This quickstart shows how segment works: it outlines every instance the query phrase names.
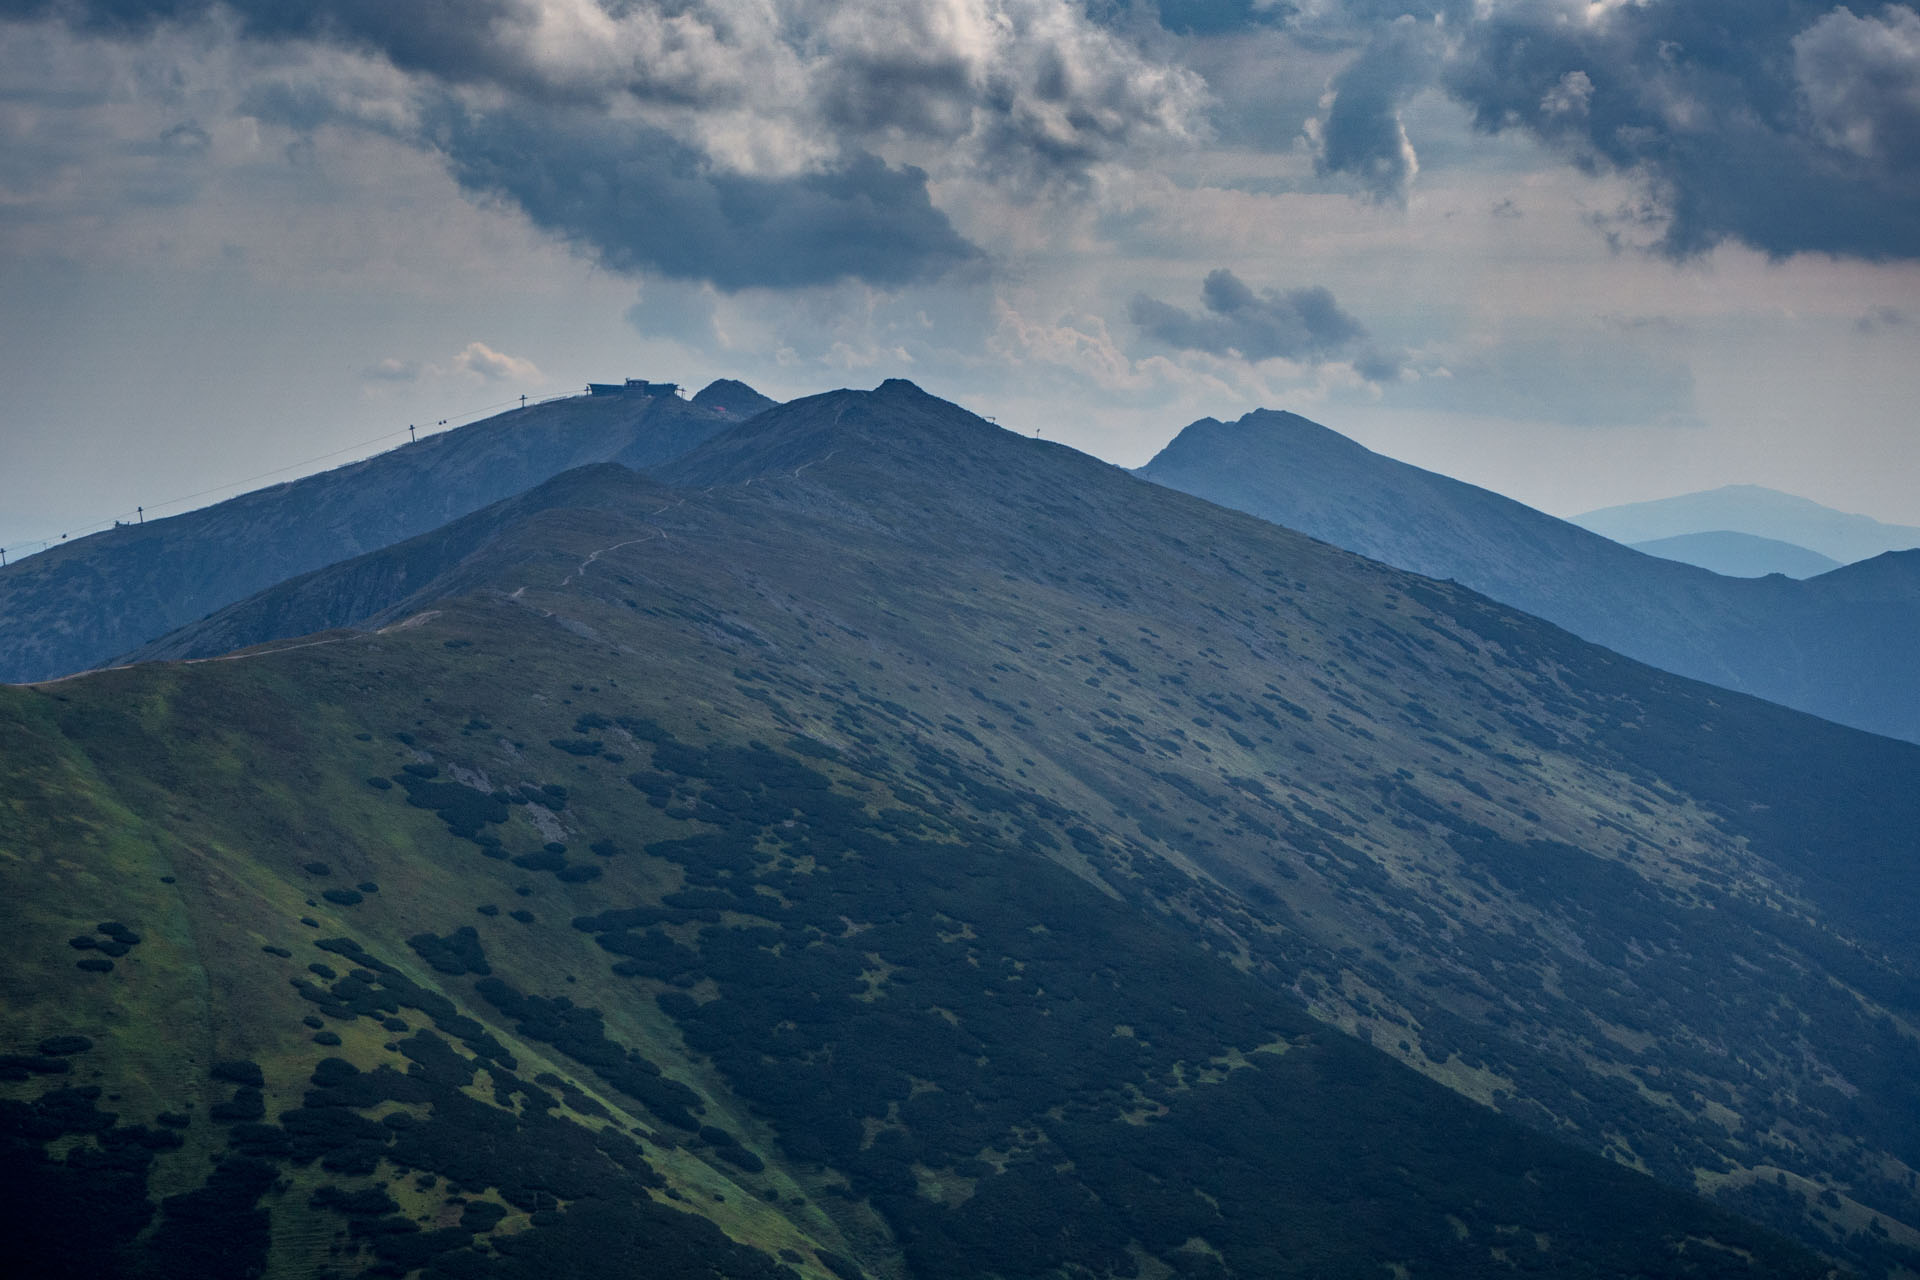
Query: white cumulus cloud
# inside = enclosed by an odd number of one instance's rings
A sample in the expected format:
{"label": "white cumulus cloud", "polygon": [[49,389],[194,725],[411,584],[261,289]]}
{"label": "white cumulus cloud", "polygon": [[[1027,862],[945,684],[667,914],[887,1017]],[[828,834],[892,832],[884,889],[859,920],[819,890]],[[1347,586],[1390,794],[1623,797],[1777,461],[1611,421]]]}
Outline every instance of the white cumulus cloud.
{"label": "white cumulus cloud", "polygon": [[473,341],[453,359],[453,368],[478,377],[487,382],[505,382],[538,383],[544,381],[544,376],[533,362],[498,351],[479,341]]}

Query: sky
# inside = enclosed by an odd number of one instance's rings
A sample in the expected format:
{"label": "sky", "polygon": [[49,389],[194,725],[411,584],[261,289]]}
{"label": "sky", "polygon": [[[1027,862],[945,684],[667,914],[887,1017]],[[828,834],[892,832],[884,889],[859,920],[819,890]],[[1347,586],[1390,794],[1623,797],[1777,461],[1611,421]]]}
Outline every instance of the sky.
{"label": "sky", "polygon": [[162,515],[378,450],[519,402],[578,392],[588,380],[739,378],[780,399],[903,376],[1000,422],[1135,467],[1193,419],[1289,408],[1397,457],[1484,485],[1559,515],[1730,483],[1760,483],[1899,524],[1920,521],[1920,17],[1910,5],[1713,0],[576,0],[0,0],[0,544],[13,555],[116,518]]}

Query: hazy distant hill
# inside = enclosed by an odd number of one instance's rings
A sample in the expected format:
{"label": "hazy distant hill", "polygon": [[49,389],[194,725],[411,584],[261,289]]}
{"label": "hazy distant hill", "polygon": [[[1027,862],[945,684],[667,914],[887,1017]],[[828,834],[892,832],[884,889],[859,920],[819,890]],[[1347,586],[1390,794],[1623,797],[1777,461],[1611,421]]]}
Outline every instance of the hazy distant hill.
{"label": "hazy distant hill", "polygon": [[1572,518],[1575,524],[1627,544],[1721,530],[1743,533],[1807,548],[1844,565],[1892,551],[1920,547],[1920,528],[1886,524],[1866,516],[1840,512],[1803,498],[1755,485],[1735,485],[1657,500],[1598,509]]}
{"label": "hazy distant hill", "polygon": [[418,535],[584,463],[615,460],[643,468],[676,455],[721,428],[772,403],[741,383],[728,381],[705,389],[691,401],[635,395],[567,398],[501,414],[350,465],[254,492],[179,516],[95,534],[0,568],[0,683],[37,680],[88,669],[284,579]]}
{"label": "hazy distant hill", "polygon": [[1643,662],[1891,736],[1920,741],[1920,664],[1912,656],[1920,626],[1920,551],[1891,553],[1801,582],[1781,578],[1735,579],[1640,552],[1486,490],[1382,456],[1296,414],[1261,410],[1228,424],[1206,418],[1186,428],[1138,474],[1417,573],[1459,582]]}
{"label": "hazy distant hill", "polygon": [[[1873,1276],[1920,1264],[1920,967],[1920,750],[1646,668],[1455,585],[1415,577],[991,426],[904,383],[795,401],[724,432],[648,478],[608,465],[570,474],[448,529],[282,585],[173,640],[179,651],[358,623],[255,653],[97,674],[35,691],[0,691],[0,846],[0,915],[16,957],[5,1004],[14,1043],[85,1034],[129,1121],[228,1098],[184,1052],[258,1060],[277,1123],[242,1131],[194,1122],[191,1156],[320,1151],[273,1209],[272,1257],[308,1260],[344,1230],[346,1258],[440,1258],[423,1275],[492,1275],[521,1248],[564,1271],[619,1240],[583,1173],[551,1168],[558,1209],[514,1179],[476,1232],[459,1205],[539,1144],[595,1161],[546,1122],[610,1114],[685,1209],[814,1277],[1129,1274],[1272,1276],[1493,1274],[1515,1256],[1551,1275],[1797,1274],[1806,1265],[1738,1227],[1490,1131],[1407,1072],[1841,1254]],[[369,1178],[436,1233],[409,1244],[340,1216]],[[85,974],[66,944],[100,919],[166,942]],[[364,1125],[416,1073],[415,1138]],[[345,1095],[307,1089],[329,1054],[381,1078]]]}
{"label": "hazy distant hill", "polygon": [[1720,530],[1678,535],[1628,544],[1635,550],[1658,557],[1690,564],[1730,577],[1762,577],[1776,572],[1797,580],[1812,577],[1841,567],[1838,561],[1796,545],[1740,532]]}

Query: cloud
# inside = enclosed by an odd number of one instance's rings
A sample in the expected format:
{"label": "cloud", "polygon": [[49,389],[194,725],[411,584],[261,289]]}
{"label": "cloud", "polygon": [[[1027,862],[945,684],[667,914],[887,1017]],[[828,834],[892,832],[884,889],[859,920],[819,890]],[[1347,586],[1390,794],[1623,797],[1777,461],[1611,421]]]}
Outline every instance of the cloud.
{"label": "cloud", "polygon": [[1624,175],[1638,185],[1636,229],[1610,224],[1611,235],[1681,260],[1729,242],[1778,258],[1807,252],[1876,261],[1920,256],[1920,0],[1836,5],[1829,0],[1372,0],[1186,0],[1161,9],[1168,23],[1234,33],[1214,40],[1277,40],[1301,66],[1341,48],[1349,51],[1305,133],[1321,177],[1352,181],[1371,202],[1404,204],[1423,158],[1447,153],[1422,137],[1409,112],[1424,89],[1438,88],[1468,109],[1475,130],[1529,136],[1581,172]]}
{"label": "cloud", "polygon": [[1095,154],[1103,142],[1158,128],[1182,135],[1204,94],[1197,77],[1172,63],[1157,63],[1070,0],[702,0],[649,4],[615,0],[467,0],[459,5],[342,0],[0,0],[0,18],[59,17],[82,29],[126,34],[227,12],[245,37],[264,42],[318,42],[382,56],[402,71],[429,75],[449,85],[486,85],[550,103],[609,103],[622,98],[713,108],[746,105],[771,93],[790,111],[809,98],[827,121],[858,131],[890,129],[952,141],[970,135],[1001,142],[1020,139],[1039,153]]}
{"label": "cloud", "polygon": [[458,81],[507,78],[517,58],[502,47],[503,28],[515,14],[533,12],[536,7],[519,0],[465,0],[461,5],[389,3],[381,0],[165,0],[0,0],[0,18],[27,19],[54,17],[84,31],[122,37],[146,34],[165,24],[195,22],[216,13],[230,16],[244,35],[263,42],[319,41],[381,54],[404,70],[423,71]]}
{"label": "cloud", "polygon": [[1819,134],[1831,145],[1864,158],[1912,166],[1920,161],[1920,13],[1894,5],[1881,17],[1858,17],[1845,7],[1837,8],[1792,39],[1794,72]]}
{"label": "cloud", "polygon": [[488,382],[538,383],[544,381],[544,375],[531,361],[509,355],[495,350],[476,340],[455,356],[452,362],[454,369],[474,375]]}
{"label": "cloud", "polygon": [[136,143],[128,148],[130,154],[146,156],[181,158],[203,155],[212,148],[213,142],[211,135],[195,121],[188,120],[170,126],[151,139]]}
{"label": "cloud", "polygon": [[1194,313],[1141,293],[1129,304],[1129,319],[1150,338],[1167,346],[1255,363],[1275,357],[1309,365],[1350,359],[1361,376],[1373,381],[1387,380],[1399,375],[1404,358],[1366,344],[1367,329],[1343,309],[1325,287],[1255,291],[1224,267],[1209,272],[1202,285],[1203,310]]}
{"label": "cloud", "polygon": [[546,376],[533,361],[496,350],[484,342],[471,341],[445,364],[386,357],[361,372],[362,381],[371,384],[405,385],[419,382],[423,379],[441,379],[458,374],[490,383],[540,384],[546,381]]}
{"label": "cloud", "polygon": [[1052,0],[941,0],[931,3],[830,3],[817,37],[826,52],[814,80],[821,116],[838,130],[856,137],[901,136],[960,147],[988,171],[1029,181],[1081,176],[1090,165],[1140,142],[1181,141],[1197,137],[1207,97],[1202,79],[1183,67],[1150,59],[1113,31],[1089,21],[1079,6]]}
{"label": "cloud", "polygon": [[1735,240],[1777,257],[1808,251],[1877,260],[1920,257],[1920,17],[1907,5],[1886,5],[1877,17],[1793,0],[1757,6],[1742,0],[1592,4],[1579,0],[1489,4],[1447,58],[1442,81],[1484,131],[1523,130],[1584,170],[1624,172],[1641,180],[1659,227],[1656,248],[1680,258]]}
{"label": "cloud", "polygon": [[[844,277],[892,286],[979,256],[944,219],[988,185],[1002,196],[1099,190],[1104,164],[1136,164],[1208,138],[1218,103],[1189,61],[1213,67],[1225,92],[1258,101],[1225,104],[1222,130],[1267,149],[1291,147],[1312,93],[1336,58],[1324,100],[1305,125],[1317,173],[1384,205],[1404,204],[1426,162],[1447,164],[1447,150],[1418,136],[1423,91],[1436,86],[1466,106],[1478,130],[1528,135],[1579,169],[1637,180],[1651,222],[1636,235],[1677,258],[1736,241],[1777,257],[1812,251],[1868,259],[1920,258],[1920,0],[1837,8],[1827,0],[1167,0],[1159,6],[1057,0],[483,0],[457,5],[350,0],[0,0],[0,24],[39,21],[120,40],[188,30],[274,52],[247,60],[247,74],[270,79],[275,62],[376,66],[397,84],[384,101],[336,108],[324,121],[394,137],[446,159],[470,190],[526,209],[534,223],[615,269],[746,286],[801,287]],[[892,245],[867,258],[840,252],[818,269],[774,269],[755,237],[807,244],[810,234],[773,216],[787,200],[814,227],[866,227]],[[564,177],[553,162],[521,181],[494,160],[540,134],[578,145],[571,160],[613,166]],[[720,223],[742,237],[743,262],[729,267],[678,219],[703,205],[742,211]],[[680,239],[655,253],[610,229],[608,191]],[[207,117],[205,134],[179,133],[164,145],[230,163],[245,141]],[[429,118],[446,101],[477,122],[458,138],[435,138]],[[1219,48],[1237,40],[1260,49],[1237,63]],[[637,166],[652,162],[660,192],[646,191]],[[345,72],[334,102],[352,98]]]}
{"label": "cloud", "polygon": [[643,336],[670,338],[689,345],[703,347],[719,344],[723,338],[717,323],[718,297],[712,287],[701,283],[670,281],[650,281],[643,287],[640,298],[623,313],[627,323]]}
{"label": "cloud", "polygon": [[1370,198],[1378,202],[1404,204],[1419,164],[1400,117],[1412,96],[1432,83],[1441,50],[1437,28],[1406,15],[1377,29],[1359,55],[1335,76],[1324,116],[1308,123],[1308,131],[1319,173],[1353,175]]}
{"label": "cloud", "polygon": [[784,177],[763,177],[727,171],[660,129],[545,108],[481,114],[449,101],[426,132],[463,188],[510,201],[541,228],[575,245],[613,270],[709,281],[723,289],[800,287],[853,278],[884,285],[931,278],[981,257],[930,201],[925,172],[910,166],[894,167],[861,152],[826,169]]}
{"label": "cloud", "polygon": [[389,356],[363,371],[362,380],[373,382],[406,383],[417,381],[423,371],[418,361],[403,361]]}
{"label": "cloud", "polygon": [[1905,310],[1890,306],[1879,306],[1860,316],[1853,323],[1854,331],[1863,334],[1872,334],[1888,330],[1903,329],[1913,324],[1913,317]]}
{"label": "cloud", "polygon": [[928,168],[1027,194],[1059,184],[1084,185],[1092,166],[1134,149],[1194,139],[1204,130],[1205,87],[1199,76],[1092,19],[1077,0],[680,0],[473,0],[461,5],[344,0],[0,0],[0,19],[46,19],[120,39],[194,25],[250,43],[332,51],[392,70],[404,85],[397,99],[361,101],[344,70],[339,84],[270,85],[251,99],[270,118],[295,129],[329,124],[380,133],[439,153],[467,189],[522,207],[535,224],[614,269],[707,280],[725,287],[801,287],[848,277],[885,285],[927,277],[980,256],[932,205]]}

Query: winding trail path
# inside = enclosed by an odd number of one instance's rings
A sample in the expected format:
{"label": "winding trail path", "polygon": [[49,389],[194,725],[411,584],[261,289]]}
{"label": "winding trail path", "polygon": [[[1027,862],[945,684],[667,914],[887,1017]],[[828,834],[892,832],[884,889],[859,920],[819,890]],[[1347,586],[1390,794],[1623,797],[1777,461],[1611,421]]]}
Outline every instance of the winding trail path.
{"label": "winding trail path", "polygon": [[[302,649],[332,645],[364,637],[368,632],[351,634],[306,641],[271,649],[256,649],[200,658],[157,660],[163,663],[177,665],[196,665],[208,663],[229,662],[261,658]],[[119,667],[100,667],[72,673],[45,681],[29,682],[11,687],[26,688],[46,688],[91,675],[146,664],[142,663],[129,663]],[[386,628],[371,634],[378,634],[397,628]]]}
{"label": "winding trail path", "polygon": [[[669,537],[665,529],[656,526],[651,528],[648,535],[614,544],[594,551],[560,582],[559,586],[564,587],[580,576],[603,555],[622,548],[658,539],[664,540]],[[648,513],[648,519],[660,516],[686,502],[684,497]],[[513,593],[516,599],[524,587]]]}

